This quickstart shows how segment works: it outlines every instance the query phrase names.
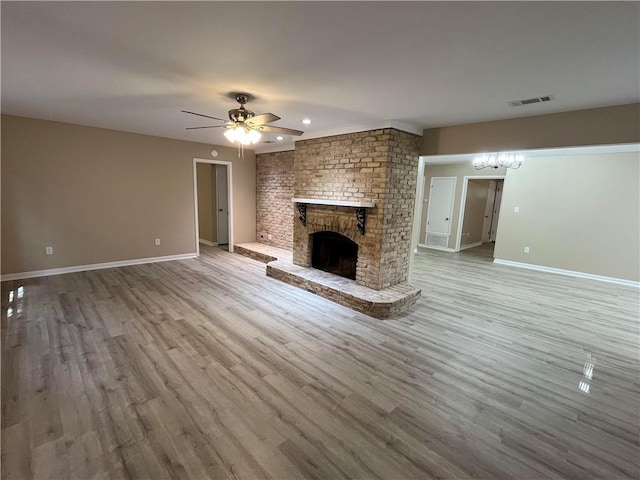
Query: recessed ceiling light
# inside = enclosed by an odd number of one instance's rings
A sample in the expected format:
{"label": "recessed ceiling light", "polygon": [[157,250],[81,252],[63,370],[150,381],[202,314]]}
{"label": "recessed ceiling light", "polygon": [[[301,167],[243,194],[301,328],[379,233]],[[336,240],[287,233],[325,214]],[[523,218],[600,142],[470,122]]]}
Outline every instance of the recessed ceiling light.
{"label": "recessed ceiling light", "polygon": [[285,138],[282,136],[278,136],[277,135],[276,140],[281,141]]}
{"label": "recessed ceiling light", "polygon": [[311,120],[307,118],[306,118],[302,120],[302,123],[306,125],[310,124],[311,122]]}

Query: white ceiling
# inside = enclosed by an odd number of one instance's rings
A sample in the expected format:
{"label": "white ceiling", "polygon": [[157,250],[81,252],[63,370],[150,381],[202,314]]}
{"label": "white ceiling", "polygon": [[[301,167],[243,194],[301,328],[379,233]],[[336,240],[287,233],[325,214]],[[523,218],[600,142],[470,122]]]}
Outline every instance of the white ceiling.
{"label": "white ceiling", "polygon": [[[274,125],[306,130],[304,138],[365,126],[397,124],[419,132],[424,128],[638,102],[640,95],[640,2],[143,2],[1,2],[2,113],[18,115],[210,143],[226,144],[221,129],[185,131],[186,126],[207,125],[207,120],[180,113],[182,108],[223,118],[237,105],[228,93],[245,91],[258,97],[247,106],[256,113],[273,112],[283,118]],[[510,108],[507,101],[553,94],[554,102]],[[308,127],[299,123],[304,116],[313,120]]]}

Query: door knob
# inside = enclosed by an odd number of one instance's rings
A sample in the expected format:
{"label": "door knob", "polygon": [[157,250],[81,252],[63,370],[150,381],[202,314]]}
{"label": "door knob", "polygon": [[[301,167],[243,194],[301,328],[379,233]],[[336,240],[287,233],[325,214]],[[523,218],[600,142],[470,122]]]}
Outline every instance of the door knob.
{"label": "door knob", "polygon": [[445,217],[445,221],[448,221],[449,220],[448,216],[446,219]]}
{"label": "door knob", "polygon": [[219,212],[223,212],[223,209],[219,209]]}

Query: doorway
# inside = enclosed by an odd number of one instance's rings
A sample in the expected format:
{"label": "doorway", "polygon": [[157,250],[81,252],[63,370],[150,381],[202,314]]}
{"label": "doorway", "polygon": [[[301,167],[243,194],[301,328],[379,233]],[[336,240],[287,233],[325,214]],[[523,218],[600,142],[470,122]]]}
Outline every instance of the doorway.
{"label": "doorway", "polygon": [[222,247],[229,252],[233,252],[232,168],[232,162],[194,158],[193,168],[194,180],[195,239],[196,253],[200,255],[200,244]]}
{"label": "doorway", "polygon": [[497,230],[503,186],[505,176],[464,176],[463,183],[458,229],[455,250],[458,251],[475,248],[485,245],[493,246],[496,240]]}

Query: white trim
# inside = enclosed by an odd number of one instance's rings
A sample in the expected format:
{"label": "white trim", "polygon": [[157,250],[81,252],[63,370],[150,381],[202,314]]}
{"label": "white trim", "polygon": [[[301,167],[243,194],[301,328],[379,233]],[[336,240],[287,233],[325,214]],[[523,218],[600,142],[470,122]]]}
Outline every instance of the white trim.
{"label": "white trim", "polygon": [[417,127],[417,126],[393,120],[387,120],[383,121],[360,124],[356,124],[333,128],[315,132],[311,132],[307,131],[300,140],[303,140],[341,135],[356,133],[360,132],[390,128],[414,134],[419,136],[423,136],[423,128]]}
{"label": "white trim", "polygon": [[418,161],[417,177],[415,198],[414,199],[414,216],[412,228],[412,234],[410,248],[408,278],[412,278],[414,263],[414,257],[413,253],[417,253],[419,241],[423,204],[424,188],[424,170],[425,164],[424,160],[421,156]]}
{"label": "white trim", "polygon": [[1,275],[1,281],[17,280],[63,274],[102,269],[113,268],[160,262],[189,259],[198,257],[197,253],[182,254],[157,257],[151,257],[128,260],[74,266],[24,272]]}
{"label": "white trim", "polygon": [[[307,131],[298,140],[304,140],[356,133],[360,132],[390,128],[410,133],[419,136],[423,136],[423,128],[418,126],[392,120],[379,121],[379,122],[360,124],[349,125],[320,131],[310,132],[307,126]],[[255,146],[255,154],[292,150],[296,148],[289,143],[284,144],[280,142],[277,144],[266,144],[266,146]],[[297,138],[292,141],[297,141]]]}
{"label": "white trim", "polygon": [[[527,158],[534,157],[540,157],[564,155],[592,154],[613,153],[631,153],[640,152],[640,143],[630,143],[628,144],[621,144],[599,145],[588,146],[551,148],[507,151],[514,154],[524,154]],[[482,152],[473,152],[475,153],[442,155],[429,155],[423,156],[428,165],[439,164],[447,164],[471,162],[475,156]]]}
{"label": "white trim", "polygon": [[527,269],[562,275],[599,281],[640,288],[640,282],[617,278],[586,273],[538,265],[505,260],[494,258],[494,263],[501,265]]}
{"label": "white trim", "polygon": [[506,175],[488,175],[486,176],[479,175],[475,176],[463,176],[463,182],[461,198],[460,207],[458,214],[458,221],[457,236],[455,246],[455,251],[461,251],[461,242],[463,225],[464,215],[464,211],[466,207],[466,198],[468,187],[468,181],[471,179],[478,179],[495,180],[502,179],[506,181]]}
{"label": "white trim", "polygon": [[234,229],[233,212],[233,195],[232,172],[232,162],[228,161],[193,158],[193,182],[194,204],[195,226],[195,233],[194,240],[197,256],[200,256],[199,241],[198,206],[197,189],[197,163],[202,163],[219,165],[223,165],[227,166],[228,198],[229,227],[228,230],[228,251],[233,254],[234,242],[234,237],[233,233]]}
{"label": "white trim", "polygon": [[218,244],[217,242],[213,242],[200,238],[199,239],[199,243],[205,244],[206,245],[214,247],[219,245]]}
{"label": "white trim", "polygon": [[480,242],[476,242],[469,244],[463,245],[457,250],[459,251],[468,249],[473,248],[479,246],[480,246],[483,244],[480,240]]}
{"label": "white trim", "polygon": [[292,198],[292,202],[297,203],[301,203],[323,205],[337,206],[354,207],[358,207],[373,208],[376,204],[372,202],[353,201],[337,200],[323,199],[301,198]]}
{"label": "white trim", "polygon": [[272,153],[282,152],[287,151],[295,151],[295,146],[293,143],[289,144],[284,144],[281,142],[271,144],[263,144],[259,147],[255,147],[255,154]]}
{"label": "white trim", "polygon": [[436,250],[445,251],[455,253],[455,250],[448,247],[429,246],[424,244],[418,244],[418,247]]}

